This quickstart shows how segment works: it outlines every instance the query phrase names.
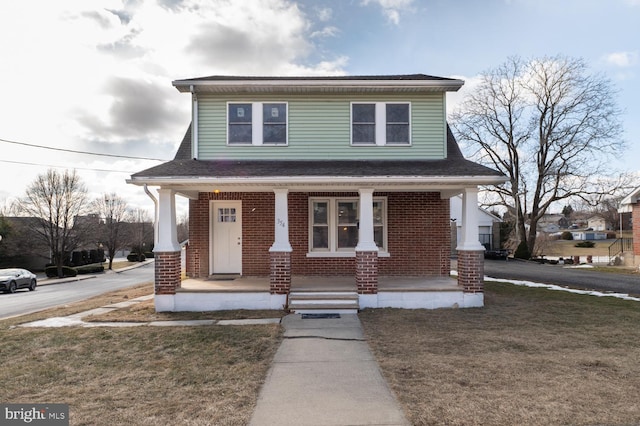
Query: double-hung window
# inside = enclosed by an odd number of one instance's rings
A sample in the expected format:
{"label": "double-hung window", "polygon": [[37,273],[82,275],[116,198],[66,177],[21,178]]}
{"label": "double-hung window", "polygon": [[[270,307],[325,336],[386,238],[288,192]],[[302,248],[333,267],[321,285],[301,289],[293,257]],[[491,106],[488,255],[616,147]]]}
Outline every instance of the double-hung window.
{"label": "double-hung window", "polygon": [[288,110],[287,103],[281,102],[250,102],[234,103],[230,102],[228,105],[228,128],[227,139],[229,145],[287,145],[288,141],[288,136],[287,127],[288,127],[287,114]]}
{"label": "double-hung window", "polygon": [[411,142],[410,103],[403,102],[385,103],[380,102],[374,103],[357,103],[355,102],[351,104],[351,145],[410,145]]}
{"label": "double-hung window", "polygon": [[[358,242],[359,230],[359,199],[347,198],[310,198],[310,229],[309,248],[310,252],[319,254],[324,253],[328,254],[335,253],[354,253]],[[386,251],[386,199],[377,197],[373,201],[374,240],[380,251]]]}

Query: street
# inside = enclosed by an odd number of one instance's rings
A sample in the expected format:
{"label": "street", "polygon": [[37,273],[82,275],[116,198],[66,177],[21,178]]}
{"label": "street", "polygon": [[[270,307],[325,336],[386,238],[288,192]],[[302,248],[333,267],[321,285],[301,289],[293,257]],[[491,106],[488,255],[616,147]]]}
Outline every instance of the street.
{"label": "street", "polygon": [[150,263],[140,267],[117,273],[110,273],[100,274],[96,277],[78,281],[38,286],[36,291],[20,290],[13,294],[0,293],[0,319],[30,313],[86,299],[115,290],[152,282],[154,274],[154,264]]}
{"label": "street", "polygon": [[630,275],[601,272],[580,268],[568,268],[561,265],[541,264],[510,259],[509,261],[501,260],[485,260],[485,276],[496,278],[520,280],[571,287],[572,288],[594,290],[606,292],[613,292],[626,293],[632,295],[640,295],[640,277],[636,275]]}

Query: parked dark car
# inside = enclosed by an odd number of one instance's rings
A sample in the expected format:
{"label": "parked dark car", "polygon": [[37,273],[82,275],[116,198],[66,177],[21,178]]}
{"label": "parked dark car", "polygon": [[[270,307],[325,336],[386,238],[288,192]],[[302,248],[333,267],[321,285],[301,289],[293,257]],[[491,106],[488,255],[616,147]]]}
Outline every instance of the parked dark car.
{"label": "parked dark car", "polygon": [[24,269],[14,268],[9,269],[0,269],[0,291],[3,291],[7,293],[14,293],[21,288],[27,288],[31,291],[36,290],[37,282],[36,275],[29,271]]}

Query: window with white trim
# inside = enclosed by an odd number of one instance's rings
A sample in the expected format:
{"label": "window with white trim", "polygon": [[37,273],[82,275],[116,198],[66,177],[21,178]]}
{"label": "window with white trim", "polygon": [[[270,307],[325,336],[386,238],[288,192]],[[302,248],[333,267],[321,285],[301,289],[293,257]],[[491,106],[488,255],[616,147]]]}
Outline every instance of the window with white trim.
{"label": "window with white trim", "polygon": [[351,105],[351,144],[356,146],[363,145],[410,145],[411,141],[411,125],[410,120],[411,112],[410,103],[405,102],[393,103],[386,103],[382,102],[372,103],[365,103],[353,102]]}
{"label": "window with white trim", "polygon": [[247,102],[239,103],[229,102],[227,110],[227,121],[228,125],[227,138],[228,145],[287,145],[288,141],[288,134],[287,130],[288,122],[288,105],[284,102]]}
{"label": "window with white trim", "polygon": [[[358,242],[359,230],[359,198],[332,198],[310,198],[309,241],[309,252],[318,252],[335,253],[342,252],[354,252]],[[380,251],[386,251],[386,199],[382,197],[374,197],[373,204],[374,240]]]}

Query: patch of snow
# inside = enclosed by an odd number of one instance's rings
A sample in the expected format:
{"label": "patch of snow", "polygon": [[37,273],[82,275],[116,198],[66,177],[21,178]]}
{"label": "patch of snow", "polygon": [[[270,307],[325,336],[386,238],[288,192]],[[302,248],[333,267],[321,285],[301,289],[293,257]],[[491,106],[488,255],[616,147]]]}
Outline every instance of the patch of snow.
{"label": "patch of snow", "polygon": [[511,283],[515,285],[539,288],[544,288],[556,291],[563,291],[576,294],[596,296],[597,297],[613,297],[625,300],[636,301],[640,302],[640,298],[630,296],[624,293],[607,293],[598,291],[573,289],[556,285],[539,283],[527,281],[509,280],[489,277],[485,275],[485,280]]}

